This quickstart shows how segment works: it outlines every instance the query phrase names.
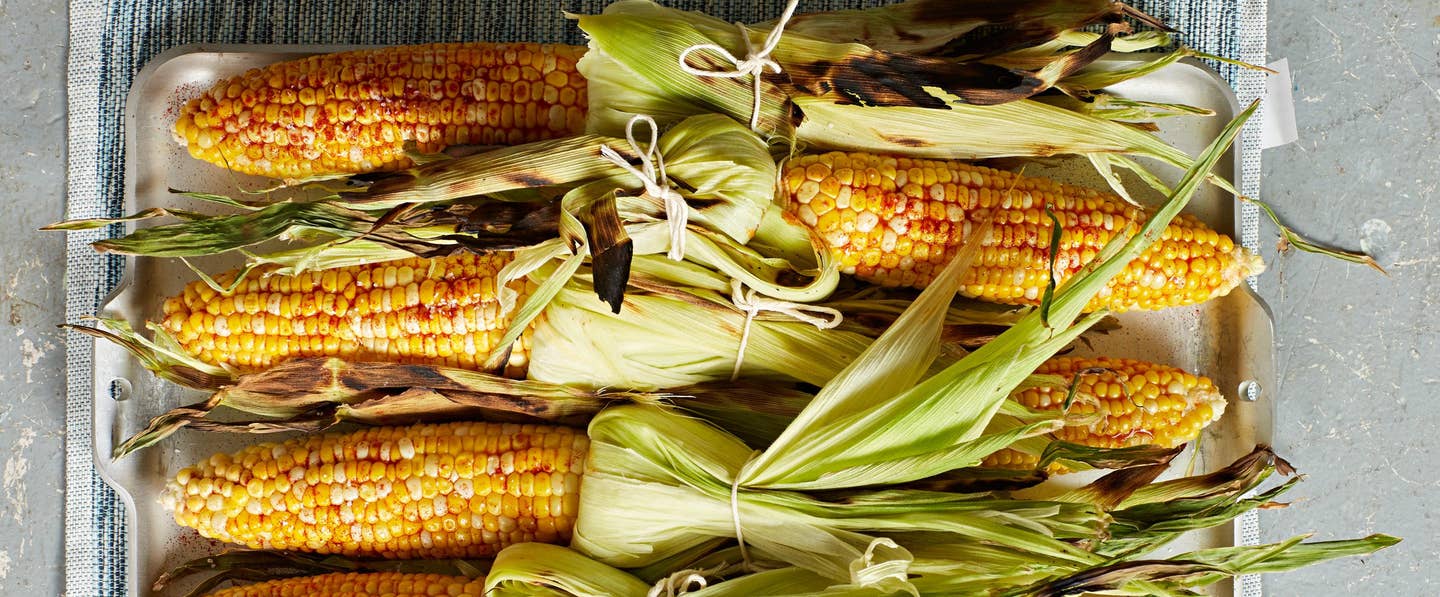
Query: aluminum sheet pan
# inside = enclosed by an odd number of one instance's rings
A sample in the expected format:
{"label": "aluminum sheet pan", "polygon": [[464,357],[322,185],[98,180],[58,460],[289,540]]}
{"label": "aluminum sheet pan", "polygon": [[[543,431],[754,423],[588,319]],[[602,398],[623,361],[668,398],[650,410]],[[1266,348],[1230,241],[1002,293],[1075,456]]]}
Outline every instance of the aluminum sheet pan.
{"label": "aluminum sheet pan", "polygon": [[[1273,401],[1264,389],[1275,387],[1272,326],[1267,307],[1244,284],[1228,296],[1199,306],[1120,315],[1123,329],[1098,338],[1088,352],[1168,363],[1212,378],[1230,400],[1225,416],[1208,430],[1193,452],[1176,460],[1179,470],[1192,461],[1197,471],[1208,471],[1249,452],[1254,445],[1271,441]],[[201,394],[159,381],[124,351],[106,341],[95,343],[95,466],[125,501],[128,515],[128,584],[131,595],[149,594],[150,583],[163,571],[183,561],[222,550],[224,546],[177,527],[155,499],[164,482],[184,466],[217,451],[235,449],[259,438],[182,431],[156,447],[115,462],[108,457],[115,445],[163,410],[202,399]],[[170,193],[171,188],[227,194],[268,186],[262,179],[232,174],[193,159],[174,140],[170,129],[181,106],[219,79],[280,60],[352,47],[313,46],[188,46],[165,52],[141,71],[128,97],[126,119],[126,213],[157,206],[175,206],[199,210],[213,209]],[[1161,121],[1160,136],[1192,155],[1199,152],[1239,109],[1229,85],[1198,62],[1181,62],[1113,89],[1121,95],[1150,101],[1187,103],[1215,110],[1214,118],[1172,118]],[[137,322],[158,315],[163,298],[177,293],[195,275],[179,260],[128,258],[122,283],[103,308],[104,314]],[[1209,185],[1197,194],[1188,211],[1235,238],[1239,225],[1234,198]],[[1104,188],[1085,161],[1031,163],[1025,172]],[[1228,526],[1190,537],[1174,549],[1233,545],[1238,532]],[[222,257],[194,260],[193,265],[213,272],[235,264],[234,259]],[[1232,180],[1239,169],[1238,158],[1221,162],[1218,173]],[[1158,168],[1173,183],[1181,174],[1170,168]],[[1214,587],[1215,594],[1235,594],[1227,585]],[[1158,201],[1159,196],[1141,194],[1136,198]]]}

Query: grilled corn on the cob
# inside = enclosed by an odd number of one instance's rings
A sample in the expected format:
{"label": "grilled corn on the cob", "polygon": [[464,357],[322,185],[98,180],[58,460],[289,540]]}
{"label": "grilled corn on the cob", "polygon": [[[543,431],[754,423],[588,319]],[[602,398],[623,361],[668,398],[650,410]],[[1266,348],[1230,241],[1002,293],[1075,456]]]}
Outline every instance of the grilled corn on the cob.
{"label": "grilled corn on the cob", "polygon": [[[786,163],[783,186],[790,200],[790,211],[822,235],[847,272],[867,281],[892,286],[924,287],[945,265],[974,228],[993,217],[993,230],[974,268],[965,276],[961,292],[969,297],[1007,304],[1038,305],[1048,281],[1051,222],[1045,211],[1048,205],[1061,224],[1062,233],[1054,269],[1061,283],[1090,261],[1112,237],[1147,216],[1139,209],[1110,194],[958,162],[917,159],[861,153],[833,152],[799,157]],[[1225,294],[1262,267],[1259,257],[1190,216],[1182,215],[1165,230],[1163,239],[1126,268],[1090,304],[1088,309],[1147,310],[1198,303]]]}
{"label": "grilled corn on the cob", "polygon": [[[399,558],[484,557],[517,542],[568,542],[574,527],[589,443],[584,431],[558,426],[466,422],[371,428],[349,433],[331,433],[251,446],[233,454],[217,454],[179,472],[162,493],[161,501],[180,525],[196,529],[203,536],[259,549],[284,549],[353,556]],[[1080,377],[1074,412],[1105,415],[1084,427],[1067,428],[1056,434],[1061,439],[1105,448],[1152,444],[1174,446],[1189,440],[1223,412],[1224,400],[1209,381],[1173,368],[1122,359],[1055,358],[1037,372]],[[1041,386],[1017,392],[1013,398],[1035,409],[1060,409],[1066,390]],[[988,458],[984,465],[1011,468],[1034,467],[1035,457],[1007,449]]]}
{"label": "grilled corn on the cob", "polygon": [[353,556],[397,558],[467,558],[492,556],[507,545],[525,542],[568,542],[574,525],[580,481],[590,441],[582,431],[560,426],[463,422],[409,427],[376,427],[350,433],[331,433],[251,446],[234,454],[219,454],[181,471],[162,493],[161,500],[180,525],[196,529],[201,535],[257,549],[284,549]]}
{"label": "grilled corn on the cob", "polygon": [[[194,156],[244,172],[286,178],[406,167],[403,142],[413,140],[421,151],[436,151],[454,143],[513,144],[582,133],[587,102],[585,81],[574,67],[585,48],[553,45],[469,43],[403,47],[338,53],[276,64],[220,83],[185,106],[175,128]],[[1146,216],[1114,195],[962,163],[833,151],[789,161],[783,179],[793,213],[822,233],[848,273],[882,285],[924,286],[954,252],[974,225],[993,216],[996,227],[978,266],[966,276],[962,294],[1006,304],[1037,305],[1049,278],[1049,205],[1064,229],[1054,269],[1062,281],[1075,273],[1115,234]],[[1123,272],[1090,304],[1090,309],[1146,310],[1198,303],[1225,294],[1262,267],[1257,256],[1187,215],[1166,229],[1165,238]]]}
{"label": "grilled corn on the cob", "polygon": [[[1194,440],[1206,426],[1223,416],[1226,400],[1209,378],[1190,374],[1177,368],[1128,359],[1058,357],[1048,361],[1035,373],[1060,375],[1077,386],[1070,412],[1097,417],[1086,423],[1066,427],[1054,434],[1056,439],[1100,448],[1118,448],[1142,445],[1156,445],[1169,448]],[[1024,390],[1011,397],[1027,407],[1042,410],[1060,410],[1063,406],[1069,389],[1044,386]],[[1006,449],[991,455],[983,465],[1001,468],[1032,468],[1038,462],[1037,456]]]}
{"label": "grilled corn on the cob", "polygon": [[273,580],[223,589],[209,593],[210,597],[354,597],[377,596],[408,597],[478,595],[484,594],[484,580],[438,574],[391,572],[370,572],[366,573],[335,573]]}
{"label": "grilled corn on the cob", "polygon": [[[475,368],[501,339],[509,320],[500,313],[495,274],[511,259],[509,253],[464,254],[430,259],[415,258],[290,275],[249,275],[233,293],[222,295],[201,281],[188,284],[183,293],[164,302],[161,324],[188,352],[206,362],[231,366],[242,372],[263,370],[290,358],[324,356]],[[507,373],[523,377],[530,339],[523,335],[512,348]],[[218,277],[221,284],[232,284],[234,271]],[[524,294],[524,284],[514,283],[511,287]]]}
{"label": "grilled corn on the cob", "polygon": [[401,168],[410,164],[404,153],[405,141],[413,141],[420,152],[434,152],[455,144],[518,144],[579,134],[584,128],[588,86],[575,67],[584,47],[534,44],[453,43],[341,52],[274,64],[221,81],[183,107],[173,130],[194,157],[244,173],[289,178]]}

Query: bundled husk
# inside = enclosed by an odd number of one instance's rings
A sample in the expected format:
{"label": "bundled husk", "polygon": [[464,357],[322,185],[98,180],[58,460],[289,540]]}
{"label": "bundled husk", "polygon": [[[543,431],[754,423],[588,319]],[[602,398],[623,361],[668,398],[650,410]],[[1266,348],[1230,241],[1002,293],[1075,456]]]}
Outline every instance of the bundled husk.
{"label": "bundled husk", "polygon": [[[208,399],[161,414],[115,449],[115,458],[152,445],[181,428],[241,432],[318,431],[345,421],[375,424],[394,424],[484,416],[525,417],[580,424],[602,407],[616,400],[650,402],[683,396],[686,407],[702,409],[715,421],[768,407],[775,414],[744,437],[766,441],[811,397],[793,389],[793,382],[822,385],[852,361],[903,309],[905,294],[871,289],[828,305],[845,314],[848,323],[827,331],[782,315],[762,314],[751,321],[740,372],[743,384],[716,383],[733,377],[746,318],[720,290],[722,277],[704,268],[689,268],[655,255],[642,259],[641,275],[619,314],[594,300],[583,273],[559,288],[533,329],[527,379],[512,379],[488,372],[431,365],[350,361],[322,357],[295,359],[261,372],[242,375],[191,356],[160,326],[150,325],[148,339],[122,320],[98,318],[98,327],[77,326],[73,329],[117,343],[162,379],[212,394]],[[945,310],[945,363],[985,342],[1020,318],[1022,313],[955,299]],[[1036,375],[1031,383],[1064,384],[1063,380]]]}
{"label": "bundled husk", "polygon": [[[960,477],[986,455],[1064,423],[1059,414],[1030,412],[1005,398],[1028,380],[1030,372],[1103,316],[1081,314],[1084,306],[1127,262],[1157,239],[1256,108],[1252,106],[1204,153],[1163,208],[1145,224],[1112,242],[1079,274],[1055,290],[1052,301],[1022,317],[992,341],[956,362],[935,366],[954,287],[973,260],[979,243],[971,243],[879,338],[833,376],[762,451],[709,422],[652,402],[611,406],[597,413],[587,429],[591,443],[572,548],[524,547],[498,557],[486,583],[497,594],[533,595],[674,593],[676,588],[706,595],[883,595],[910,594],[993,595],[1064,595],[1097,591],[1174,596],[1239,573],[1284,570],[1340,556],[1372,552],[1395,542],[1383,534],[1356,541],[1304,544],[1298,539],[1271,545],[1204,550],[1161,561],[1144,558],[1185,531],[1221,524],[1255,508],[1270,506],[1294,481],[1251,495],[1272,472],[1293,472],[1265,446],[1216,473],[1156,483],[1174,452],[1137,451],[1103,454],[1121,468],[1084,487],[1047,499],[1018,499],[1000,493],[935,491],[906,484],[947,474]],[[735,550],[718,549],[733,539],[740,544]],[[632,569],[640,578],[605,566]]]}
{"label": "bundled husk", "polygon": [[[991,594],[996,586],[1015,594],[1070,594],[1072,590],[1143,589],[1174,593],[1245,570],[1248,565],[1297,547],[1299,542],[1194,555],[1197,561],[1147,562],[1138,558],[1189,529],[1215,525],[1268,503],[1286,490],[1289,483],[1251,498],[1243,497],[1276,469],[1289,473],[1289,467],[1263,447],[1228,468],[1206,476],[1152,484],[1166,464],[1133,465],[1050,501],[1038,501],[888,487],[972,465],[988,453],[1048,428],[1055,420],[1006,408],[1006,398],[1031,370],[1094,319],[1081,317],[1081,307],[1133,254],[1149,245],[1179,210],[1251,113],[1253,105],[1205,152],[1167,204],[1132,237],[1115,241],[1081,274],[1059,289],[1046,317],[1036,311],[974,353],[931,375],[944,303],[974,251],[965,249],[893,326],[823,389],[768,447],[759,451],[720,429],[654,406],[630,405],[603,410],[590,424],[591,450],[572,547],[598,560],[623,568],[656,569],[712,548],[718,539],[736,539],[760,560],[781,562],[802,570],[775,578],[784,585],[811,574],[814,594]],[[1342,545],[1313,546],[1286,562],[1372,551],[1393,542],[1386,536]],[[667,503],[664,511],[628,508],[625,503]],[[742,590],[757,592],[764,584],[746,584]]]}
{"label": "bundled husk", "polygon": [[[1393,536],[1373,535],[1359,539],[1305,543],[1302,536],[1271,544],[1203,549],[1159,559],[1142,559],[1143,553],[1133,553],[1088,566],[1061,558],[1043,558],[1017,549],[1005,539],[990,541],[936,541],[922,534],[896,534],[913,556],[906,587],[847,584],[752,550],[747,554],[735,546],[706,549],[669,559],[664,565],[622,571],[568,547],[532,543],[513,545],[501,551],[492,561],[358,561],[340,557],[236,550],[182,564],[159,578],[152,587],[158,591],[180,585],[192,575],[211,573],[186,594],[196,596],[228,582],[242,583],[335,572],[425,572],[484,578],[487,595],[526,597],[600,596],[633,597],[680,594],[719,597],[760,595],[789,596],[882,596],[911,594],[973,596],[1064,596],[1103,591],[1107,594],[1179,596],[1239,574],[1283,572],[1337,558],[1368,554],[1399,542]],[[1236,497],[1271,468],[1249,466],[1255,463],[1280,462],[1265,450],[1259,450],[1214,475],[1148,485],[1111,483],[1113,494],[1140,493],[1151,487],[1185,484],[1210,496]],[[1178,521],[1186,516],[1185,509],[1172,509],[1167,515]],[[1155,506],[1184,504],[1178,494]],[[1019,501],[997,498],[993,504]]]}
{"label": "bundled husk", "polygon": [[[348,178],[349,189],[313,200],[295,200],[255,205],[207,194],[190,194],[240,212],[205,216],[188,211],[152,209],[125,218],[66,221],[49,229],[75,230],[166,216],[178,217],[182,222],[138,229],[124,236],[95,243],[101,252],[185,258],[243,250],[252,264],[279,264],[293,272],[417,255],[429,258],[461,251],[516,250],[518,263],[504,273],[513,280],[553,261],[560,285],[588,259],[595,274],[593,290],[614,309],[619,308],[634,257],[664,254],[671,245],[661,201],[645,193],[640,179],[601,157],[600,148],[606,145],[634,164],[640,159],[623,137],[584,136],[504,148],[462,157],[436,159],[388,176]],[[772,203],[777,166],[764,144],[741,125],[720,115],[699,114],[671,126],[657,138],[667,181],[690,204],[685,259],[740,281],[760,293],[786,300],[815,301],[833,292],[839,277],[831,258],[799,223],[780,217]],[[753,241],[773,252],[764,256],[745,246]]]}
{"label": "bundled husk", "polygon": [[[1129,169],[1161,193],[1170,193],[1156,176],[1131,158],[1141,157],[1184,170],[1195,160],[1150,133],[1150,120],[1176,114],[1203,114],[1207,112],[1184,104],[1146,104],[1105,94],[1108,87],[1148,74],[1189,56],[1235,62],[1182,47],[1141,60],[1120,63],[1098,60],[1108,52],[1139,52],[1171,44],[1164,24],[1118,1],[1004,3],[912,0],[884,7],[794,16],[771,56],[783,71],[762,76],[756,131],[781,148],[863,151],[942,159],[976,159],[1073,155],[1087,157],[1121,196],[1129,197],[1112,170]],[[718,112],[748,123],[757,104],[751,78],[700,77],[682,68],[679,59],[690,48],[712,43],[743,59],[741,29],[703,14],[664,8],[648,0],[624,0],[610,4],[600,15],[571,15],[590,38],[590,49],[577,65],[588,80],[591,103],[587,131],[614,134],[635,114],[651,115],[663,123],[698,113]],[[1293,247],[1379,268],[1367,255],[1317,245],[1286,227],[1268,205],[1247,196],[1262,209]],[[710,50],[686,55],[688,67],[715,71],[733,70],[734,66]],[[747,30],[755,47],[775,24],[769,22]],[[1129,34],[1127,18],[1156,29]],[[1230,181],[1211,175],[1209,181],[1239,196]],[[1103,32],[1080,30],[1097,22],[1107,24]]]}
{"label": "bundled husk", "polygon": [[[704,545],[715,537],[732,537],[745,528],[745,542],[763,553],[841,583],[894,590],[905,587],[914,556],[893,541],[867,533],[892,531],[952,533],[965,540],[1001,540],[1017,549],[1087,567],[1100,564],[1096,556],[1055,537],[1098,539],[1099,527],[1087,529],[1059,511],[1060,518],[975,518],[959,503],[927,493],[882,489],[874,499],[853,497],[842,506],[819,502],[795,491],[830,491],[903,483],[978,464],[983,457],[1018,440],[1054,429],[1054,416],[1005,412],[1006,397],[1039,365],[1099,318],[1080,315],[1086,302],[1134,256],[1148,247],[1187,201],[1256,107],[1252,105],[1208,148],[1169,200],[1136,234],[1119,236],[1090,264],[1058,290],[1048,310],[1033,312],[983,347],[931,376],[930,365],[936,360],[945,307],[980,243],[969,243],[895,323],[825,387],[768,448],[759,453],[724,432],[661,410],[636,405],[604,410],[589,426],[592,448],[573,544],[583,552],[621,567],[639,567]],[[661,512],[629,513],[616,506],[624,501],[682,504],[673,516]]]}

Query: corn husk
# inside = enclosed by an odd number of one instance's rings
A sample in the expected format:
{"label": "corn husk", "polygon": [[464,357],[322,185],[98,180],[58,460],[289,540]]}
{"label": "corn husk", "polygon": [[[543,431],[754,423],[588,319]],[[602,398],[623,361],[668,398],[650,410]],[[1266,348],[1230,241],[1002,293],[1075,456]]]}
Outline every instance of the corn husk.
{"label": "corn husk", "polygon": [[[823,149],[846,149],[952,158],[977,158],[1110,152],[1160,157],[1183,168],[1191,163],[1187,157],[1147,133],[1075,112],[1057,113],[1034,101],[1019,101],[1055,84],[1088,90],[1087,80],[1065,83],[1111,45],[1113,34],[1089,38],[1084,48],[1103,42],[1102,52],[1083,55],[1063,43],[1029,55],[1035,71],[985,71],[983,60],[911,58],[856,43],[832,41],[854,39],[853,29],[839,34],[837,24],[859,16],[848,12],[797,17],[772,55],[788,75],[765,78],[758,130],[773,140]],[[662,8],[647,0],[627,0],[609,5],[603,14],[575,16],[591,40],[590,49],[578,65],[590,82],[591,109],[588,129],[597,132],[617,131],[634,113],[674,120],[696,112],[719,112],[748,123],[755,100],[749,79],[700,78],[679,68],[680,52],[698,44],[717,44],[743,54],[736,27],[700,14]],[[908,12],[922,9],[965,20],[964,4],[941,7],[936,3],[910,3],[864,12],[866,20],[891,23],[872,30],[888,40],[885,30],[914,18]],[[1042,44],[1066,30],[1043,27],[1029,31],[1031,38],[1009,42],[991,40],[993,47],[966,47],[977,54],[1019,50],[1015,44]],[[1074,14],[1061,15],[1059,20],[1078,27],[1103,15],[1118,15],[1116,3],[1088,3]],[[1020,4],[1009,17],[1036,21],[1061,8],[1051,3]],[[891,130],[889,121],[899,115],[915,124]],[[824,86],[814,81],[816,68],[828,69]],[[1011,81],[1012,89],[995,88],[995,81]],[[863,133],[879,123],[885,123],[885,131]],[[767,31],[762,25],[750,33],[756,39]],[[982,72],[956,71],[961,66]],[[1148,37],[1136,49],[1150,46]]]}
{"label": "corn husk", "polygon": [[[186,597],[203,595],[227,583],[238,584],[338,572],[425,572],[476,578],[484,576],[486,594],[498,597],[625,597],[694,595],[700,597],[746,597],[763,594],[778,597],[880,597],[905,593],[874,588],[836,585],[824,577],[782,562],[766,561],[760,572],[746,570],[735,547],[716,550],[687,561],[684,566],[655,578],[605,565],[566,547],[527,542],[505,548],[491,561],[364,561],[293,553],[233,550],[181,564],[155,580],[152,591],[187,588]],[[922,549],[925,572],[912,580],[920,594],[973,595],[1068,595],[1089,590],[1124,595],[1190,595],[1188,589],[1203,587],[1234,575],[1284,572],[1341,557],[1364,555],[1397,543],[1394,537],[1376,534],[1362,539],[1303,543],[1304,536],[1266,545],[1198,550],[1162,560],[1120,562],[1025,586],[1014,581],[1064,572],[1033,560],[1023,560],[984,544],[935,546]],[[1015,574],[986,586],[966,577],[967,571],[1012,566]],[[192,576],[210,575],[186,587]]]}
{"label": "corn husk", "polygon": [[[840,583],[891,590],[910,588],[907,570],[914,556],[893,541],[869,533],[891,531],[949,533],[966,540],[998,541],[1013,549],[1086,567],[1099,565],[1098,556],[1055,537],[1096,532],[1073,507],[1095,508],[1094,504],[1066,504],[1043,514],[1027,506],[1026,515],[975,518],[958,499],[901,490],[881,490],[871,499],[853,496],[842,505],[814,503],[803,493],[902,483],[977,464],[983,457],[1018,440],[1051,431],[1061,421],[1041,415],[1000,414],[1008,396],[1040,364],[1100,317],[1080,315],[1084,306],[1131,259],[1149,246],[1187,201],[1256,108],[1251,106],[1209,147],[1163,207],[1133,236],[1121,235],[1077,275],[1058,289],[1048,314],[1032,312],[993,341],[928,378],[938,347],[946,307],[979,244],[969,243],[903,315],[855,361],[834,377],[766,450],[757,453],[738,439],[703,424],[650,407],[625,406],[601,412],[588,427],[593,446],[573,546],[601,561],[631,568],[687,551],[716,537],[733,537],[739,524],[746,530],[744,541],[759,551]],[[615,506],[624,501],[686,504],[674,512],[626,513]],[[1090,524],[1100,522],[1091,509]]]}
{"label": "corn husk", "polygon": [[[589,135],[493,150],[464,157],[433,160],[406,171],[383,176],[349,179],[350,189],[313,200],[256,205],[198,193],[190,196],[222,203],[233,212],[210,216],[167,210],[150,210],[124,218],[63,222],[52,229],[80,229],[173,215],[185,221],[139,229],[123,237],[96,242],[101,252],[184,258],[243,250],[252,264],[278,263],[291,273],[317,267],[365,263],[408,255],[431,257],[462,251],[519,250],[526,265],[507,268],[507,280],[518,278],[551,261],[560,264],[556,272],[564,279],[586,261],[594,272],[594,291],[615,310],[621,304],[633,257],[667,252],[671,244],[661,201],[642,194],[642,181],[600,157],[600,147],[608,146],[633,163],[638,159],[626,139]],[[772,208],[776,165],[764,143],[742,126],[720,115],[703,114],[684,119],[658,137],[658,152],[663,157],[667,182],[691,204],[686,234],[688,260],[741,281],[757,292],[784,300],[815,301],[831,293],[839,279],[831,258],[800,223],[780,217]],[[760,233],[759,245],[782,256],[763,255],[745,246]],[[532,308],[536,312],[544,307],[543,296]]]}
{"label": "corn husk", "polygon": [[[292,360],[262,372],[243,375],[189,356],[163,329],[150,324],[148,338],[121,320],[97,318],[98,327],[74,326],[76,330],[113,342],[129,351],[146,368],[169,382],[212,393],[208,399],[163,413],[115,449],[114,458],[148,447],[181,429],[257,433],[322,430],[342,422],[391,424],[478,417],[526,417],[562,423],[582,423],[606,404],[617,401],[659,402],[674,399],[718,422],[737,421],[759,409],[772,415],[732,426],[748,441],[769,443],[811,397],[782,385],[797,381],[820,386],[847,365],[892,322],[905,301],[878,290],[832,304],[852,321],[839,329],[825,330],[781,316],[762,314],[751,323],[740,384],[715,384],[732,376],[745,318],[728,300],[714,271],[680,265],[674,272],[642,267],[643,271],[698,283],[698,287],[642,282],[645,291],[632,292],[619,315],[592,299],[582,276],[560,288],[547,313],[534,327],[528,380],[508,379],[491,373],[449,367],[379,362],[352,362],[322,357]],[[1020,313],[956,299],[946,312],[946,363],[1013,323]],[[1063,379],[1037,375],[1026,383],[1063,385]],[[653,261],[673,271],[675,262],[656,256]]]}
{"label": "corn husk", "polygon": [[1038,45],[1052,38],[1064,37],[1075,29],[1104,21],[1112,21],[1132,10],[1123,4],[1107,0],[1047,0],[1012,3],[954,0],[911,0],[873,8],[823,12],[797,15],[788,23],[787,31],[820,39],[851,39],[877,50],[909,54],[932,55],[988,54],[1000,49]]}
{"label": "corn husk", "polygon": [[[940,159],[974,159],[1076,155],[1088,158],[1122,196],[1128,196],[1110,170],[1128,168],[1168,195],[1157,177],[1130,158],[1144,157],[1184,171],[1194,160],[1150,133],[1155,118],[1206,113],[1189,105],[1132,102],[1103,93],[1110,86],[1146,75],[1189,56],[1266,69],[1181,47],[1135,63],[1098,60],[1105,52],[1139,52],[1171,44],[1162,23],[1121,3],[1015,3],[998,7],[990,3],[914,1],[865,10],[796,16],[773,54],[785,74],[764,76],[757,130],[775,144],[796,150],[817,149],[889,153]],[[736,27],[701,14],[662,8],[648,0],[627,0],[610,4],[602,14],[574,16],[590,38],[590,49],[577,66],[590,79],[589,131],[614,133],[634,114],[651,114],[662,120],[715,111],[748,123],[755,103],[751,78],[700,78],[679,68],[680,53],[697,44],[717,44],[739,57],[744,53]],[[1246,197],[1261,206],[1293,247],[1379,268],[1367,255],[1317,244],[1285,226],[1267,205]],[[1128,17],[1156,29],[1126,35],[1120,17]],[[731,66],[708,53],[696,66],[724,70]],[[992,34],[955,39],[986,23],[1001,25],[981,30]],[[1240,196],[1230,182],[1212,175],[1209,182]],[[1082,31],[1082,25],[1109,22],[1105,32]],[[749,30],[756,45],[772,23]],[[1064,95],[1036,96],[1051,87]]]}

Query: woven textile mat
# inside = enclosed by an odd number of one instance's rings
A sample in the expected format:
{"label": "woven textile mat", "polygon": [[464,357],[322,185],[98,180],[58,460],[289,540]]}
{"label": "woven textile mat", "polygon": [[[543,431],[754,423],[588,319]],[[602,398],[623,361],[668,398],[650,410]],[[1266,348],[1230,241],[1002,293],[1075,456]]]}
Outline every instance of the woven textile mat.
{"label": "woven textile mat", "polygon": [[[599,0],[538,1],[479,0],[471,2],[396,0],[312,0],[305,2],[258,0],[71,0],[68,79],[68,171],[67,218],[115,217],[121,215],[124,181],[124,102],[136,73],[159,52],[186,44],[391,44],[472,40],[583,43],[578,29],[559,17],[557,7],[586,14],[600,11],[606,2]],[[124,595],[126,586],[125,519],[122,503],[96,473],[92,451],[92,341],[72,331],[67,338],[66,507],[66,595],[73,597]],[[1266,0],[1151,0],[1131,3],[1179,29],[1189,47],[1257,64],[1266,61]],[[71,323],[93,314],[123,274],[123,259],[97,255],[88,244],[120,230],[115,228],[70,234],[67,247],[66,318]],[[666,0],[667,5],[748,22],[768,20],[780,14],[783,0]],[[1242,141],[1241,191],[1258,197],[1260,168],[1258,122],[1251,122]],[[1214,65],[1236,89],[1243,106],[1264,93],[1263,75],[1226,65]],[[1258,217],[1253,206],[1245,203],[1240,241],[1253,249],[1258,243]],[[877,3],[860,0],[806,0],[800,9],[806,12],[858,7]],[[1258,541],[1258,524],[1253,517],[1239,521],[1237,541]],[[1260,595],[1258,578],[1241,578],[1236,594],[1251,597]]]}

